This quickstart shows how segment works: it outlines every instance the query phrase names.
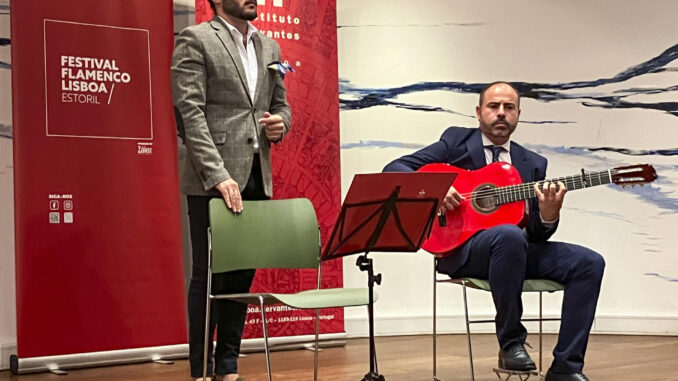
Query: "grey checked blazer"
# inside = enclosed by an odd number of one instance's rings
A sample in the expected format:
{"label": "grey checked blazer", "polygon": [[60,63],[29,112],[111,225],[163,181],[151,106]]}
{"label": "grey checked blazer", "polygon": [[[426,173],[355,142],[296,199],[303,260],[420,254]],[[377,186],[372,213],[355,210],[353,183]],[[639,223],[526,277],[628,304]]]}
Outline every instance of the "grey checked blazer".
{"label": "grey checked blazer", "polygon": [[183,193],[193,195],[220,195],[213,186],[230,178],[237,182],[242,192],[247,182],[251,169],[254,151],[253,142],[255,131],[258,135],[263,181],[266,194],[272,196],[270,145],[261,126],[257,121],[267,112],[281,115],[285,126],[283,136],[289,131],[291,115],[282,78],[278,71],[266,68],[269,63],[280,60],[280,48],[275,41],[256,32],[253,37],[258,65],[258,76],[254,102],[250,100],[244,68],[237,48],[228,29],[219,18],[215,17],[210,21],[184,29],[177,38],[172,61],[172,92],[179,133],[186,147],[186,155],[181,165],[181,189]]}

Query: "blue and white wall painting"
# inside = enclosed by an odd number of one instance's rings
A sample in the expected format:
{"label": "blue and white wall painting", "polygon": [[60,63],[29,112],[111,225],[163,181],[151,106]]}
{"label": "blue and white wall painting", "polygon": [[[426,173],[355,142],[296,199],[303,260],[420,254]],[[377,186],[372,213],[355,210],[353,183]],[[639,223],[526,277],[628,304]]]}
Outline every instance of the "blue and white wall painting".
{"label": "blue and white wall painting", "polygon": [[[678,111],[678,2],[672,1],[623,2],[610,0],[561,2],[533,0],[517,1],[436,0],[417,2],[400,0],[338,1],[338,22],[343,188],[346,192],[355,173],[378,172],[391,160],[436,141],[447,126],[477,127],[475,112],[479,90],[487,83],[497,80],[513,81],[523,95],[521,121],[513,139],[549,158],[549,177],[576,175],[581,169],[600,170],[628,164],[651,163],[660,177],[650,185],[624,189],[611,185],[567,193],[559,230],[552,239],[582,244],[605,255],[607,267],[595,328],[599,332],[627,332],[678,333]],[[377,270],[385,273],[376,314],[384,321],[399,316],[422,317],[431,315],[431,259],[422,254],[375,254]],[[439,300],[444,301],[443,314],[451,318],[446,330],[461,330],[458,291],[450,290]],[[345,260],[346,285],[364,285],[364,275],[354,270],[353,259]],[[488,298],[477,305],[482,314],[494,314]],[[549,312],[558,313],[560,297],[549,298]],[[421,319],[423,326],[414,324],[408,329],[426,331],[431,324]],[[360,317],[359,312],[347,311],[347,320]],[[526,312],[537,311],[529,298]]]}

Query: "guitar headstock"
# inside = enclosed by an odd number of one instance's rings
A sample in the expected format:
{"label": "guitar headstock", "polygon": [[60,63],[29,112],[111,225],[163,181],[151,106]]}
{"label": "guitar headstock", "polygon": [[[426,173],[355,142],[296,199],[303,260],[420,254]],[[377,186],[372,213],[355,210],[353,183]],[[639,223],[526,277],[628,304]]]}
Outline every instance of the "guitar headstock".
{"label": "guitar headstock", "polygon": [[632,186],[637,185],[642,185],[654,181],[657,177],[656,171],[651,165],[645,164],[638,164],[629,166],[617,167],[611,170],[611,178],[613,183],[624,187],[630,185]]}

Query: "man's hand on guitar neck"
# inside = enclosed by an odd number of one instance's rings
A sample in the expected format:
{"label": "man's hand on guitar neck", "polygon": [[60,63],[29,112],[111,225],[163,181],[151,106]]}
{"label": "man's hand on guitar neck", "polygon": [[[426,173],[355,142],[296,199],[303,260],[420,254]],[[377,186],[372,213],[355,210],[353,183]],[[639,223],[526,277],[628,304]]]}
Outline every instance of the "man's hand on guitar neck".
{"label": "man's hand on guitar neck", "polygon": [[446,211],[451,211],[455,208],[458,207],[465,198],[452,186],[450,186],[449,190],[443,199],[441,204],[439,208],[439,214],[443,214]]}
{"label": "man's hand on guitar neck", "polygon": [[535,183],[534,186],[535,194],[539,202],[539,208],[542,220],[550,222],[556,221],[559,217],[559,212],[563,204],[564,196],[567,191],[566,185],[562,182],[555,183],[549,182],[543,182],[541,188],[539,187],[539,183]]}

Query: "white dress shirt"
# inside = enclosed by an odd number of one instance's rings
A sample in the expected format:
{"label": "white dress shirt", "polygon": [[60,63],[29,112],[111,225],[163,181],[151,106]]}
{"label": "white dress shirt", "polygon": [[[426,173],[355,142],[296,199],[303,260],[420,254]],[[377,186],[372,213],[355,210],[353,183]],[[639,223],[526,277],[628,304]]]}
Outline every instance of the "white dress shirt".
{"label": "white dress shirt", "polygon": [[[483,133],[481,133],[482,143],[484,147],[486,162],[488,164],[492,163],[493,153],[492,155],[492,150],[487,147],[496,145],[491,142],[489,138]],[[507,142],[500,146],[505,149],[499,153],[499,161],[510,163],[512,163],[510,153],[510,140],[507,140]]]}
{"label": "white dress shirt", "polygon": [[[245,72],[247,86],[251,101],[254,103],[256,86],[258,78],[258,64],[255,47],[254,48],[253,36],[258,30],[248,21],[247,37],[246,39],[247,43],[246,47],[243,43],[243,36],[235,27],[219,16],[219,17],[226,25],[238,49],[239,53]],[[258,134],[255,130],[253,146],[256,153],[258,152],[259,144]]]}
{"label": "white dress shirt", "polygon": [[252,101],[254,101],[257,80],[258,78],[258,65],[256,53],[252,36],[258,31],[252,24],[248,22],[247,39],[247,47],[243,43],[243,36],[234,26],[230,24],[224,19],[220,17],[220,18],[226,25],[239,51],[240,56],[245,72],[249,93]]}

